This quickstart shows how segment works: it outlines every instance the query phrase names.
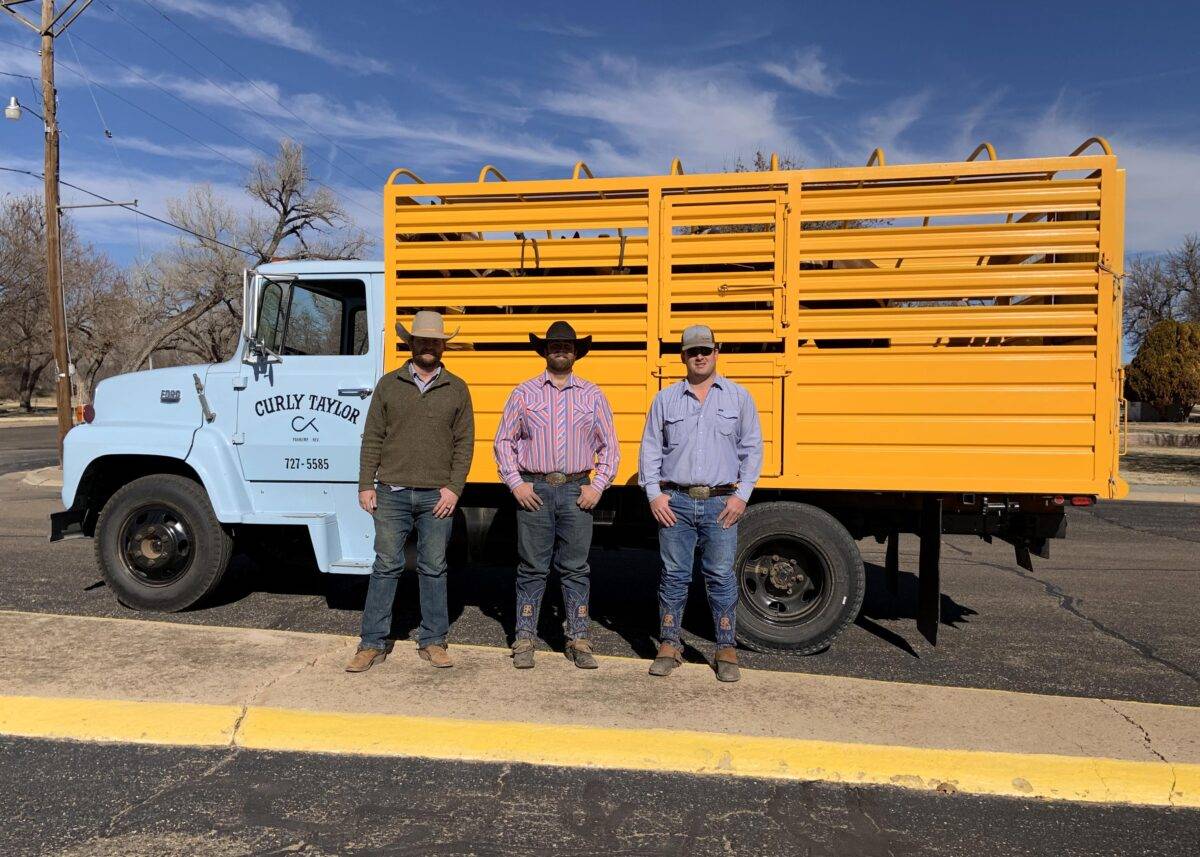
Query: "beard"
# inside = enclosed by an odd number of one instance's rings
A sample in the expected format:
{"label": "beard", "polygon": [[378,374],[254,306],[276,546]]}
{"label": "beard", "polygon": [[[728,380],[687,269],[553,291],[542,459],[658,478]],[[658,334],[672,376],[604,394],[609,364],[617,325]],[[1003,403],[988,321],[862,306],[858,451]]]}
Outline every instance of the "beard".
{"label": "beard", "polygon": [[572,367],[575,360],[574,356],[562,355],[549,355],[547,358],[547,365],[550,370],[557,373],[564,373],[569,371]]}
{"label": "beard", "polygon": [[413,355],[414,362],[422,369],[432,369],[438,364],[439,358],[435,351],[421,351]]}

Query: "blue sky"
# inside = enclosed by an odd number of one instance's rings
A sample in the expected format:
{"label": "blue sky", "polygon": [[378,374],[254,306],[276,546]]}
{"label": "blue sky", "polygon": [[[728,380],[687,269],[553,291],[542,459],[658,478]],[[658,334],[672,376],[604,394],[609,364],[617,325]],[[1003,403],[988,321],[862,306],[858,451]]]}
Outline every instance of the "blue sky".
{"label": "blue sky", "polygon": [[[1001,156],[1065,154],[1093,133],[1108,136],[1129,174],[1127,250],[1163,251],[1200,226],[1200,61],[1194,49],[1200,6],[1180,3],[1001,4],[730,2],[489,3],[166,0],[96,0],[58,44],[63,178],[114,198],[138,198],[146,211],[159,215],[193,183],[206,182],[240,208],[249,206],[240,187],[250,164],[285,134],[306,143],[313,175],[342,194],[348,212],[371,234],[379,233],[380,186],[392,167],[408,166],[430,180],[472,180],[483,163],[495,163],[511,178],[564,177],[581,157],[599,174],[662,173],[678,155],[689,172],[723,169],[758,149],[779,151],[811,166],[863,163],[873,147],[884,146],[890,163],[963,159],[980,139],[993,141]],[[167,230],[117,209],[77,213],[84,236],[126,262],[173,239]],[[0,29],[0,95],[36,105],[29,81],[12,75],[38,75],[35,34],[5,17]],[[41,170],[40,122],[0,122],[0,166]],[[0,193],[39,190],[39,182],[0,171]]]}

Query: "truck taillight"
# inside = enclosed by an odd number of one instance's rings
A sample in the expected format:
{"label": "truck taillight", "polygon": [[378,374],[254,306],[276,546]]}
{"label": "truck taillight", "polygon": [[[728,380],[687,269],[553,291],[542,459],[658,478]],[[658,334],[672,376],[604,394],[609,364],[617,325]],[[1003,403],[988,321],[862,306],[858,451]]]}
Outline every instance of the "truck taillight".
{"label": "truck taillight", "polygon": [[1094,504],[1095,498],[1091,496],[1072,496],[1070,505],[1080,507],[1090,506]]}
{"label": "truck taillight", "polygon": [[75,406],[75,424],[86,423],[92,423],[95,417],[95,412],[94,407],[90,404]]}

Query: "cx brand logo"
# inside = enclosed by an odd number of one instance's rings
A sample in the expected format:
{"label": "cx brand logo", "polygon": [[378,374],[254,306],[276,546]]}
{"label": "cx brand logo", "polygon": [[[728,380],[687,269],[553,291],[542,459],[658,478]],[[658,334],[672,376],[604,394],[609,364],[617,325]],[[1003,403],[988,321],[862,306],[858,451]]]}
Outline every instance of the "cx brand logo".
{"label": "cx brand logo", "polygon": [[311,428],[315,432],[320,432],[315,423],[315,418],[307,418],[298,415],[292,418],[291,426],[295,432],[300,433],[306,431]]}

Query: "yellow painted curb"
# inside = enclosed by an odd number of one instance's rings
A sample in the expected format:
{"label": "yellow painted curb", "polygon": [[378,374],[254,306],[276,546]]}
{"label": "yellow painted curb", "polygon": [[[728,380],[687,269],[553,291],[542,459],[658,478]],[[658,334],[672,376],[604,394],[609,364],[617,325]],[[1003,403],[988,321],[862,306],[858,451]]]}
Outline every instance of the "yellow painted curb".
{"label": "yellow painted curb", "polygon": [[69,698],[53,698],[22,696],[0,696],[0,734],[37,738],[201,746],[230,746],[241,711],[241,706]]}
{"label": "yellow painted curb", "polygon": [[620,769],[889,786],[1011,797],[1200,808],[1200,765],[968,750],[943,750],[670,730],[644,730],[249,707],[238,724],[239,706],[0,696],[0,733],[28,737],[204,746],[236,746],[259,750],[413,757],[574,767]]}

